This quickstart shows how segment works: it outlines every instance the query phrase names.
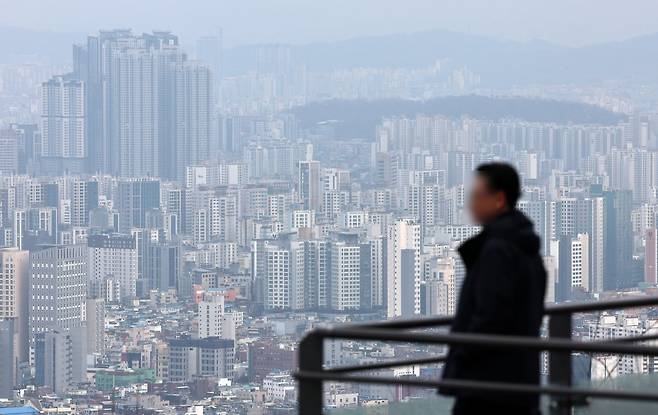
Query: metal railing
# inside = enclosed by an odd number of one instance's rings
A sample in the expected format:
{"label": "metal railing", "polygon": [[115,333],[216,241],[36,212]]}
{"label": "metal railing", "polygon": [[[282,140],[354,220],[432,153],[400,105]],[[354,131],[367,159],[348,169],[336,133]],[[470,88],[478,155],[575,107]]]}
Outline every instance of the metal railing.
{"label": "metal railing", "polygon": [[[304,336],[299,345],[299,367],[295,374],[299,384],[298,397],[299,414],[322,414],[323,396],[322,386],[324,381],[351,383],[393,384],[425,388],[447,388],[461,390],[549,395],[551,399],[550,411],[552,415],[570,415],[574,404],[590,398],[600,398],[658,402],[658,393],[572,387],[572,352],[598,353],[631,355],[658,356],[658,347],[644,344],[627,344],[658,339],[658,335],[652,334],[616,339],[589,341],[575,341],[571,339],[573,314],[617,309],[658,306],[658,297],[635,297],[596,302],[568,303],[546,307],[545,313],[548,317],[548,339],[539,339],[530,337],[452,333],[439,333],[407,332],[411,329],[423,329],[450,325],[452,317],[443,317],[385,321],[366,324],[355,324],[313,329]],[[351,374],[355,372],[418,365],[435,364],[443,361],[445,357],[441,356],[329,368],[324,369],[324,341],[332,339],[405,342],[438,345],[466,345],[493,348],[513,347],[549,352],[549,374],[548,385],[538,385],[462,380],[428,380]]]}

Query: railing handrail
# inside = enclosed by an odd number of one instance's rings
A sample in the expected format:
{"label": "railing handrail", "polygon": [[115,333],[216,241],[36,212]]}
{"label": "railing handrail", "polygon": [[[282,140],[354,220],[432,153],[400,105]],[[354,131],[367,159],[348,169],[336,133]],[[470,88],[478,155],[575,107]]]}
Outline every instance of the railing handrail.
{"label": "railing handrail", "polygon": [[[658,297],[654,296],[634,296],[629,297],[598,301],[574,302],[568,302],[557,304],[546,304],[544,312],[545,315],[550,315],[570,313],[578,313],[609,310],[658,305]],[[454,316],[449,316],[427,317],[364,322],[348,323],[336,325],[336,327],[392,328],[403,329],[411,329],[450,325],[453,320]]]}
{"label": "railing handrail", "polygon": [[341,328],[317,328],[309,332],[321,339],[344,339],[407,342],[430,344],[442,344],[481,347],[504,348],[521,348],[542,351],[576,351],[600,353],[658,356],[658,347],[643,345],[630,345],[624,342],[612,341],[602,341],[590,342],[556,339],[547,340],[528,336],[518,336],[483,334],[465,333],[444,333],[434,334],[422,333],[394,332],[382,329],[375,329],[357,328],[353,329]]}
{"label": "railing handrail", "polygon": [[518,394],[548,394],[576,398],[585,398],[589,397],[647,401],[658,401],[658,394],[656,393],[586,388],[575,388],[556,385],[545,385],[541,386],[512,383],[491,382],[462,380],[440,380],[436,381],[382,376],[365,376],[353,375],[347,376],[329,372],[298,371],[294,376],[298,379],[319,380],[332,381],[344,383],[397,384],[425,388],[443,388],[493,392],[502,392]]}
{"label": "railing handrail", "polygon": [[[325,369],[326,372],[333,373],[346,373],[358,371],[377,370],[398,367],[406,367],[440,363],[445,362],[447,356],[444,355],[440,356],[433,356],[421,358],[388,360],[379,362],[362,364],[337,366]],[[642,335],[598,341],[597,343],[629,343],[654,340],[658,340],[658,334],[652,334],[648,335]]]}
{"label": "railing handrail", "polygon": [[658,305],[658,296],[628,296],[630,297],[619,298],[608,300],[595,301],[577,302],[567,302],[556,304],[551,304],[545,308],[545,315],[551,315],[569,313],[569,314],[578,313],[609,310],[640,307],[653,306]]}

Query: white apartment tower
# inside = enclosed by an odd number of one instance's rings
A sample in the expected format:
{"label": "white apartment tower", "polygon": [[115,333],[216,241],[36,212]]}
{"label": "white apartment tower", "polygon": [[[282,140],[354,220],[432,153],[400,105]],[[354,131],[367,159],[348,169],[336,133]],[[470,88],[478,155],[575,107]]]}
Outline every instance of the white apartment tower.
{"label": "white apartment tower", "polygon": [[360,308],[360,246],[347,244],[343,242],[332,243],[331,250],[331,308],[336,311],[357,310]]}
{"label": "white apartment tower", "polygon": [[64,76],[56,76],[42,84],[41,115],[41,149],[42,163],[48,166],[46,171],[59,173],[64,171],[83,172],[87,151],[85,117],[85,84],[78,80],[68,79]]}
{"label": "white apartment tower", "polygon": [[211,289],[203,294],[203,300],[198,303],[198,337],[201,339],[211,337],[218,337],[222,339],[228,339],[235,340],[235,323],[234,314],[225,312],[225,304],[224,291],[215,289]]}
{"label": "white apartment tower", "polygon": [[404,317],[409,317],[420,313],[420,258],[421,232],[420,225],[411,219],[399,219],[393,224],[389,225],[387,232],[387,258],[386,271],[387,293],[387,318]]}
{"label": "white apartment tower", "polygon": [[290,243],[290,308],[294,310],[303,309],[310,303],[309,299],[307,297],[306,277],[307,245],[304,241],[297,240]]}
{"label": "white apartment tower", "polygon": [[290,270],[290,252],[286,249],[275,246],[266,246],[266,265],[267,273],[265,286],[266,290],[265,307],[270,310],[284,310],[290,308],[291,281]]}
{"label": "white apartment tower", "polygon": [[586,234],[578,234],[571,242],[571,287],[580,287],[589,293],[590,289],[590,272],[589,249],[589,235],[585,233]]}

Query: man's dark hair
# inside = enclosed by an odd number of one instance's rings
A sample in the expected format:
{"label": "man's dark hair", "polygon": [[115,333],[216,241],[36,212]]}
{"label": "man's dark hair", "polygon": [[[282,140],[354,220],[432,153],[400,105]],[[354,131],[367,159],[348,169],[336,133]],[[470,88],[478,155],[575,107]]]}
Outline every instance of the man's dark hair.
{"label": "man's dark hair", "polygon": [[509,208],[514,208],[521,194],[520,181],[519,175],[514,167],[507,163],[493,162],[479,165],[476,170],[477,174],[486,179],[490,191],[495,192],[504,192],[506,201]]}

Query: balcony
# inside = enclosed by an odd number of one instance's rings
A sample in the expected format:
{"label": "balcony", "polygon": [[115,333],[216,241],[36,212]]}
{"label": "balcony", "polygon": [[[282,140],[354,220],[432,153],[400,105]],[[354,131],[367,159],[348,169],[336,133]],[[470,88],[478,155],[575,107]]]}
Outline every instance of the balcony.
{"label": "balcony", "polygon": [[[580,413],[602,413],[588,411],[590,403],[608,400],[622,404],[619,408],[630,401],[658,403],[658,393],[637,390],[647,382],[616,382],[612,385],[573,385],[572,352],[579,352],[587,354],[598,353],[626,355],[658,356],[658,347],[645,342],[658,339],[656,334],[648,334],[617,339],[593,341],[576,341],[572,339],[572,318],[574,314],[654,306],[658,305],[658,297],[639,297],[596,302],[559,304],[547,307],[545,313],[548,320],[548,334],[546,338],[538,339],[528,337],[427,332],[428,330],[449,325],[452,319],[448,317],[385,321],[368,324],[356,324],[314,329],[305,335],[299,346],[299,366],[295,375],[299,382],[298,405],[300,415],[319,414],[323,412],[323,382],[360,383],[391,385],[405,385],[410,387],[434,389],[441,387],[449,387],[453,389],[525,394],[541,394],[547,404],[550,415],[570,415],[576,407]],[[420,343],[428,345],[467,345],[488,348],[523,348],[548,352],[548,380],[541,386],[477,381],[435,380],[400,378],[372,375],[378,370],[399,367],[438,364],[444,360],[444,356],[328,368],[323,367],[323,342],[330,339]],[[446,402],[437,397],[438,405],[429,404],[433,413]],[[417,406],[422,409],[422,402],[416,402]],[[653,382],[658,383],[652,375]]]}

